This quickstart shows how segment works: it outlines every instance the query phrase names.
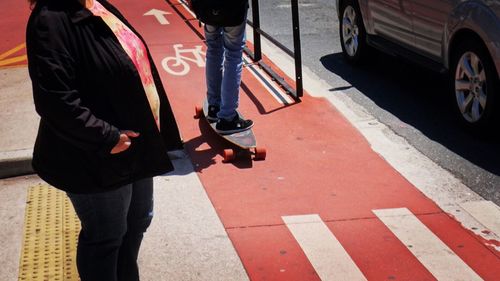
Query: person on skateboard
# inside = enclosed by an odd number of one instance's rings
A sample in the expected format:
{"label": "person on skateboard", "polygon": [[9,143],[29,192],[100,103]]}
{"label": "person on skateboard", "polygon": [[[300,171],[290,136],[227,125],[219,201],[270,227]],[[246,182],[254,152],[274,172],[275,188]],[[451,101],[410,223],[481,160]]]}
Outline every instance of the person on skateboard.
{"label": "person on skateboard", "polygon": [[[221,6],[217,13],[209,11],[215,11],[210,2],[205,0],[188,0],[188,5],[196,14],[199,20],[205,23],[204,29],[207,44],[206,61],[206,75],[207,97],[209,106],[207,119],[212,122],[216,122],[216,131],[221,134],[232,134],[250,129],[254,124],[252,120],[241,118],[237,111],[239,103],[239,92],[243,63],[242,55],[246,40],[245,34],[248,5],[248,0],[229,0]],[[214,14],[217,14],[218,18],[213,18]],[[229,12],[225,16],[225,10]]]}

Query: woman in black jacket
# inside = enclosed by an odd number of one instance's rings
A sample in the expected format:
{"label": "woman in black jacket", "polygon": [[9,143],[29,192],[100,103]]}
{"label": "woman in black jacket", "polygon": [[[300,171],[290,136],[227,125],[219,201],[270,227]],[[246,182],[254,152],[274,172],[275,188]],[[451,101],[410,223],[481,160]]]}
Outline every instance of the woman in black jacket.
{"label": "woman in black jacket", "polygon": [[27,47],[30,76],[32,80],[35,106],[41,118],[33,156],[33,166],[40,177],[55,187],[67,192],[83,226],[78,240],[77,265],[82,281],[139,280],[136,260],[143,235],[152,220],[153,194],[153,177],[174,170],[166,151],[182,148],[182,141],[170,105],[156,69],[144,41],[116,9],[104,0],[28,0],[34,5],[27,29]]}

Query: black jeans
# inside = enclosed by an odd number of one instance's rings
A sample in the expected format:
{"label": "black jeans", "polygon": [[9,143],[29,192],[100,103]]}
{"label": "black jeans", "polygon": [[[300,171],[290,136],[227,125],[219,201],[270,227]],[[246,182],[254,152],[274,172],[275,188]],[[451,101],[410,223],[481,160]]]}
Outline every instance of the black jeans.
{"label": "black jeans", "polygon": [[79,237],[77,249],[77,266],[81,281],[139,281],[137,258],[144,233],[150,225],[153,214],[153,178],[147,178],[109,192],[93,194],[67,194],[70,199],[81,222],[82,227]]}

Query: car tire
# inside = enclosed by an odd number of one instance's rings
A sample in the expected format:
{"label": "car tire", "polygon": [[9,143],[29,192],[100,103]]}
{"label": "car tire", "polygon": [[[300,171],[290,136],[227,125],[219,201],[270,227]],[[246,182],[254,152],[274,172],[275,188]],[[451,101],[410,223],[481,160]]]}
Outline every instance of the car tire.
{"label": "car tire", "polygon": [[493,128],[492,124],[498,122],[498,103],[500,91],[500,82],[495,67],[487,49],[483,44],[478,44],[476,40],[465,40],[457,45],[452,54],[449,77],[450,77],[450,91],[455,101],[455,107],[458,117],[463,125],[472,130],[488,133]]}
{"label": "car tire", "polygon": [[366,40],[366,32],[363,21],[358,2],[355,0],[345,0],[341,2],[339,17],[339,31],[342,50],[344,58],[349,62],[354,64],[359,63],[365,58],[368,47]]}

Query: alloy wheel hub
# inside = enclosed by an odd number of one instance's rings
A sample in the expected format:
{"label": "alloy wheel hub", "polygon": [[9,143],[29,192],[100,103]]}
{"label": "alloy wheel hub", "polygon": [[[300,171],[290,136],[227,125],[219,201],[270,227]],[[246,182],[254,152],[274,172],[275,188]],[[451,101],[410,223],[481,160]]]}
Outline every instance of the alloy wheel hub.
{"label": "alloy wheel hub", "polygon": [[473,123],[479,121],[482,116],[486,106],[487,94],[485,87],[486,81],[485,71],[481,61],[477,55],[472,52],[468,52],[463,54],[458,63],[455,75],[455,93],[458,105],[463,116],[467,121]]}
{"label": "alloy wheel hub", "polygon": [[358,43],[359,29],[356,23],[356,12],[352,6],[347,6],[344,11],[342,22],[343,43],[346,51],[349,56],[355,56],[358,48]]}

